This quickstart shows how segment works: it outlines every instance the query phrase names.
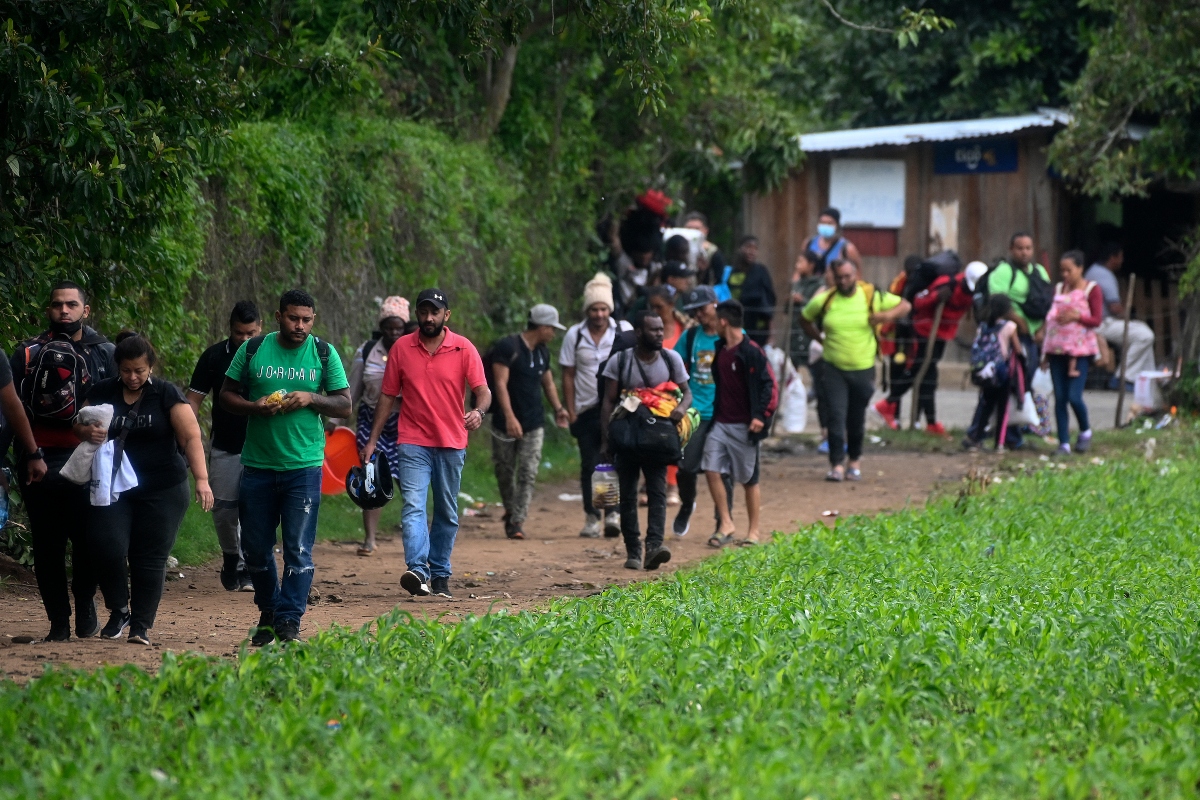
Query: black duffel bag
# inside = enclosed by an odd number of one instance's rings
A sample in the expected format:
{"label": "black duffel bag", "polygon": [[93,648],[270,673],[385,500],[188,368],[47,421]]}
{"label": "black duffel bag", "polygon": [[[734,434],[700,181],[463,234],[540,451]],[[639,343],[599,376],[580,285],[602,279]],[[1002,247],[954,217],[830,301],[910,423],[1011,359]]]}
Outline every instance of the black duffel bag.
{"label": "black duffel bag", "polygon": [[[677,464],[682,459],[682,446],[676,425],[671,419],[655,416],[644,404],[639,404],[635,412],[623,412],[618,408],[619,416],[615,416],[609,423],[608,442],[613,453],[644,464],[657,465]],[[633,350],[629,349],[619,353],[620,375],[632,370],[629,361],[636,362],[645,384],[649,385],[642,365],[638,362]]]}

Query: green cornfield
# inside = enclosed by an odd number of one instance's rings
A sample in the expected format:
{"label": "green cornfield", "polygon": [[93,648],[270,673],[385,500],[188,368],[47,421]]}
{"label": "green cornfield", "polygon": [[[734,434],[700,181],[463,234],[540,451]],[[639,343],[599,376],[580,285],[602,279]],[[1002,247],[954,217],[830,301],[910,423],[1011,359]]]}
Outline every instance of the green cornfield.
{"label": "green cornfield", "polygon": [[1200,775],[1200,590],[1197,579],[1200,468],[1193,453],[1172,461],[1119,460],[1096,466],[1046,470],[914,511],[805,529],[762,547],[730,553],[662,579],[550,605],[542,613],[496,614],[452,625],[419,621],[397,612],[362,630],[334,629],[297,646],[243,652],[237,662],[168,655],[157,675],[116,667],[92,673],[54,670],[27,686],[0,685],[0,796],[52,798],[552,797],[556,798],[1123,797],[1195,796]]}

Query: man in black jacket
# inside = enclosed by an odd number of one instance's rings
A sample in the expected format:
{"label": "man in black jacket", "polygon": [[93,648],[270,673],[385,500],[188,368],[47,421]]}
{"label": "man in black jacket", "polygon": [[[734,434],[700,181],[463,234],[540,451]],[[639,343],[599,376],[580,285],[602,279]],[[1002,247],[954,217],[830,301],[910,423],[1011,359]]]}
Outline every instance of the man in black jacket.
{"label": "man in black jacket", "polygon": [[[67,542],[74,542],[72,592],[75,598],[75,633],[80,638],[94,637],[100,630],[94,599],[97,583],[86,559],[78,557],[90,509],[88,485],[79,486],[62,478],[60,472],[79,442],[70,424],[75,411],[82,406],[91,387],[103,379],[115,376],[114,345],[84,322],[91,313],[85,289],[68,280],[53,286],[47,308],[49,329],[17,346],[10,361],[15,389],[24,401],[38,451],[27,453],[21,447],[19,467],[29,517],[36,581],[51,627],[47,641],[67,641],[70,637],[71,609],[65,563]],[[45,480],[25,486],[31,463],[44,458],[46,468]],[[58,390],[51,395],[32,391],[50,379]],[[58,365],[74,362],[72,370],[61,370]]]}
{"label": "man in black jacket", "polygon": [[766,266],[758,262],[758,239],[753,236],[745,236],[742,241],[728,283],[733,299],[739,300],[743,308],[746,332],[753,341],[761,346],[767,344],[771,333],[771,325],[776,303],[776,296],[770,272]]}
{"label": "man in black jacket", "polygon": [[728,507],[722,475],[731,475],[734,481],[744,486],[747,511],[749,517],[747,535],[741,544],[757,543],[760,505],[759,468],[759,443],[767,434],[768,424],[776,409],[778,396],[776,383],[764,351],[743,332],[744,314],[742,304],[735,300],[728,300],[717,305],[717,326],[719,335],[712,373],[715,380],[716,396],[712,426],[704,447],[703,465],[710,490],[721,518],[718,530],[709,541],[709,546],[718,547],[733,541],[735,529]]}

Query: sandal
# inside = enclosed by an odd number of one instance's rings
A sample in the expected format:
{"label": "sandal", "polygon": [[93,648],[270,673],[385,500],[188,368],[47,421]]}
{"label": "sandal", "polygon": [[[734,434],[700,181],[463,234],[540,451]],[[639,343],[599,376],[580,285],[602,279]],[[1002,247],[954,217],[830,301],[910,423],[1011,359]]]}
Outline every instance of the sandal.
{"label": "sandal", "polygon": [[857,468],[848,468],[845,476],[846,480],[853,481],[860,481],[862,477],[861,469]]}
{"label": "sandal", "polygon": [[825,475],[825,481],[830,482],[842,482],[845,478],[843,473],[836,469],[832,469]]}
{"label": "sandal", "polygon": [[709,539],[707,543],[710,548],[718,549],[733,542],[733,535],[731,534],[723,535],[715,532]]}
{"label": "sandal", "polygon": [[750,547],[758,545],[760,541],[752,539],[746,538],[736,542],[736,545],[740,547]]}
{"label": "sandal", "polygon": [[372,557],[375,548],[368,548],[364,546],[359,546],[356,551],[356,554],[361,557]]}

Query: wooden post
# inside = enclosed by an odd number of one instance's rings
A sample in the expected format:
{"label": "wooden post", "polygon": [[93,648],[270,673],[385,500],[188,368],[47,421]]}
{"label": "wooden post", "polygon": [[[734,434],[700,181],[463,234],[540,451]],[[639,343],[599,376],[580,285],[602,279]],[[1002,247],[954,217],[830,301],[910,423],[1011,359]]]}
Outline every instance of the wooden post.
{"label": "wooden post", "polygon": [[1119,392],[1114,427],[1119,428],[1123,427],[1122,419],[1126,386],[1127,350],[1130,318],[1136,280],[1136,273],[1131,273],[1129,286],[1127,292],[1127,301],[1124,311],[1124,322],[1121,349],[1121,361],[1119,375]]}
{"label": "wooden post", "polygon": [[[785,356],[785,362],[782,370],[784,374],[775,376],[780,402],[782,401],[782,393],[787,372],[787,362],[791,361],[790,347],[792,342],[791,337],[792,323],[794,304],[794,294],[791,288],[791,283],[789,280],[788,289],[788,301],[786,305],[786,319],[784,333],[784,345],[781,349]],[[773,427],[779,415],[778,407],[770,419],[767,436],[773,435]]]}
{"label": "wooden post", "polygon": [[910,429],[914,429],[919,415],[920,387],[932,361],[932,351],[936,343],[942,315],[947,301],[939,301],[935,311],[930,337],[927,341],[925,354],[913,384],[910,413]]}

